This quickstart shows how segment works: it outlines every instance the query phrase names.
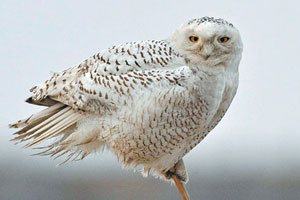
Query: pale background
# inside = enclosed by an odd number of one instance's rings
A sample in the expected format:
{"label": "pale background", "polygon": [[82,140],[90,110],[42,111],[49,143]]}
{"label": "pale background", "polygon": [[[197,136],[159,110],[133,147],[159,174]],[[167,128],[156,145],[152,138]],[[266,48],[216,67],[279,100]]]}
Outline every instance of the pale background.
{"label": "pale background", "polygon": [[25,104],[23,100],[30,95],[29,88],[47,79],[51,72],[59,71],[78,63],[104,48],[124,42],[148,39],[164,39],[178,26],[187,20],[208,15],[225,18],[239,28],[244,42],[244,51],[240,69],[240,85],[236,98],[225,117],[206,139],[186,156],[185,160],[190,177],[188,186],[192,199],[219,200],[300,200],[300,133],[299,129],[300,117],[300,69],[299,60],[300,54],[299,1],[263,1],[259,0],[245,1],[174,1],[170,0],[140,1],[65,1],[61,0],[41,1],[0,0],[0,134],[0,200],[78,199],[99,200],[164,199],[180,199],[174,186],[152,177],[145,179],[140,174],[122,170],[115,157],[109,152],[99,153],[79,162],[75,162],[59,168],[55,167],[58,162],[46,157],[30,156],[35,150],[23,148],[10,142],[12,130],[7,129],[8,124],[38,111],[40,107]]}

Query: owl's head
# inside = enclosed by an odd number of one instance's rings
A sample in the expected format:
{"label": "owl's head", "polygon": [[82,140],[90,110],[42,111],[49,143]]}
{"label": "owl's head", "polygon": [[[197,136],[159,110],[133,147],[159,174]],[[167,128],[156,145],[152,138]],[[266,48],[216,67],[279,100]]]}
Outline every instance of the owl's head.
{"label": "owl's head", "polygon": [[213,66],[226,65],[234,59],[240,59],[243,47],[240,35],[238,30],[230,23],[225,20],[221,19],[217,19],[212,17],[203,17],[203,18],[191,20],[181,26],[170,36],[169,40],[176,51],[194,65],[209,66]]}

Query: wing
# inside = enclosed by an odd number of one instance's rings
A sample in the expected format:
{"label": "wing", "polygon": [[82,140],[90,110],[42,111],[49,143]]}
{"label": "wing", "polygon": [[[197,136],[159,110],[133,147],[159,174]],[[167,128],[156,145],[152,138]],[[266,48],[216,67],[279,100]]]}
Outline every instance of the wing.
{"label": "wing", "polygon": [[153,84],[176,84],[184,72],[174,72],[174,70],[185,65],[184,59],[178,55],[166,41],[154,41],[145,41],[129,43],[124,44],[107,49],[93,56],[77,66],[66,70],[60,73],[55,74],[48,80],[44,83],[31,89],[34,95],[27,101],[31,103],[45,105],[51,104],[51,100],[61,102],[75,109],[93,112],[104,112],[108,110],[116,108],[117,104],[121,104],[125,101],[132,97],[133,93],[153,86]]}
{"label": "wing", "polygon": [[40,143],[50,138],[55,137],[64,133],[66,137],[73,131],[67,131],[72,129],[76,123],[86,116],[82,112],[97,113],[103,114],[119,108],[128,103],[134,104],[133,98],[138,98],[144,94],[151,95],[151,90],[163,87],[166,91],[169,87],[176,86],[180,86],[189,72],[189,68],[184,66],[184,61],[172,48],[166,41],[144,41],[137,43],[128,43],[105,50],[95,55],[74,67],[55,74],[46,82],[31,89],[33,96],[26,100],[29,103],[50,106],[44,110],[14,124],[9,125],[12,128],[23,128],[14,134],[19,135],[12,141],[24,141],[34,139],[25,146],[32,146]]}

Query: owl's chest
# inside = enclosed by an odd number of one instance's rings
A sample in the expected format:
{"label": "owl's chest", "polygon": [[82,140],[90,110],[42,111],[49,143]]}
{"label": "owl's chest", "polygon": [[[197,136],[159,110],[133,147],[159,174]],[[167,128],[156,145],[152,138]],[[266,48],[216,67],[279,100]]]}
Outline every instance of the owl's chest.
{"label": "owl's chest", "polygon": [[209,122],[208,126],[207,127],[207,132],[209,132],[214,128],[215,128],[217,124],[221,121],[231,104],[234,97],[237,91],[238,85],[238,77],[235,78],[235,79],[226,84],[224,90],[222,94],[220,103],[215,113]]}
{"label": "owl's chest", "polygon": [[194,84],[198,87],[195,87],[193,93],[194,93],[194,97],[193,102],[197,102],[193,109],[202,114],[202,117],[198,119],[200,124],[199,125],[198,129],[201,128],[205,128],[212,119],[217,113],[223,103],[224,99],[225,100],[224,96],[226,91],[227,85],[226,77],[222,73],[215,75],[200,74],[200,81]]}
{"label": "owl's chest", "polygon": [[187,139],[191,141],[186,149],[186,153],[203,140],[207,135],[221,120],[224,116],[230,105],[236,93],[238,86],[238,74],[233,77],[222,76],[221,79],[215,79],[215,85],[213,84],[203,90],[204,95],[203,99],[198,100],[202,103],[199,105],[205,106],[205,111],[202,106],[198,111],[202,113],[206,117],[198,118],[199,122],[198,126],[193,129],[193,134]]}

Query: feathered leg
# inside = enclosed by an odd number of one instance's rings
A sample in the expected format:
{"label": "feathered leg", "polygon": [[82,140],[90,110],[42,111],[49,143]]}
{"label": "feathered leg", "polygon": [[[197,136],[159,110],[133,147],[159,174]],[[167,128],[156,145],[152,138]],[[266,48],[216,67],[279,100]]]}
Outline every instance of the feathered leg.
{"label": "feathered leg", "polygon": [[171,168],[166,172],[161,173],[168,179],[173,179],[174,182],[182,198],[182,200],[190,200],[189,194],[188,193],[185,187],[185,183],[187,183],[188,179],[188,177],[183,160],[181,159]]}

